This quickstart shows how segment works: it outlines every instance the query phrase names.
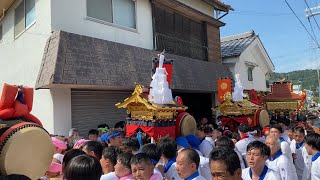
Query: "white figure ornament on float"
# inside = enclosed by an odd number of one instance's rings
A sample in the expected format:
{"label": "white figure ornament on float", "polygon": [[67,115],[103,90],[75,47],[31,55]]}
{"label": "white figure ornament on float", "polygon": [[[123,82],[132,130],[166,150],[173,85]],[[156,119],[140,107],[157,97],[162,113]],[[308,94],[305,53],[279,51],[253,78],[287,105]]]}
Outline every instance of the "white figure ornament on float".
{"label": "white figure ornament on float", "polygon": [[164,52],[163,52],[157,56],[159,56],[159,66],[156,70],[155,74],[152,76],[152,80],[150,86],[151,87],[148,98],[149,102],[157,104],[170,104],[173,102],[172,93],[172,92],[167,81],[167,73],[165,68],[163,68],[164,58]]}
{"label": "white figure ornament on float", "polygon": [[235,76],[236,80],[233,95],[232,93],[232,97],[233,101],[243,101],[243,99],[245,96],[243,92],[244,90],[243,86],[241,85],[240,76],[238,73]]}

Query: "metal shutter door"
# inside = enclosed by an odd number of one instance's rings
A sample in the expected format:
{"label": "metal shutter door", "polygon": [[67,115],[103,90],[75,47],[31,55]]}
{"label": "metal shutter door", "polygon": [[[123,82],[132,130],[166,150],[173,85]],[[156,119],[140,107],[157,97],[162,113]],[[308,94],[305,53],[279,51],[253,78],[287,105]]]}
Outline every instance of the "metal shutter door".
{"label": "metal shutter door", "polygon": [[132,94],[128,92],[121,92],[99,91],[80,91],[72,90],[71,94],[72,124],[72,128],[77,128],[80,132],[80,136],[87,137],[88,130],[97,128],[97,125],[104,123],[108,124],[110,128],[113,128],[116,123],[123,120],[124,122],[126,119],[126,109],[118,109],[115,105],[116,103],[121,102]]}

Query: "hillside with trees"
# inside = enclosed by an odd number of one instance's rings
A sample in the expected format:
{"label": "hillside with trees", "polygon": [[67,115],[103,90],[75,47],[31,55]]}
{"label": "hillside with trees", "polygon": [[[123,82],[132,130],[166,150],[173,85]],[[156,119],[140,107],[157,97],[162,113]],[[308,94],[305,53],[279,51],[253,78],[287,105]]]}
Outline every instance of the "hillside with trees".
{"label": "hillside with trees", "polygon": [[317,70],[307,69],[308,70],[291,71],[293,72],[283,73],[273,73],[271,76],[270,80],[275,81],[275,80],[285,78],[290,81],[295,85],[299,85],[301,84],[302,89],[306,89],[314,91],[316,91],[319,85],[318,83],[318,79]]}

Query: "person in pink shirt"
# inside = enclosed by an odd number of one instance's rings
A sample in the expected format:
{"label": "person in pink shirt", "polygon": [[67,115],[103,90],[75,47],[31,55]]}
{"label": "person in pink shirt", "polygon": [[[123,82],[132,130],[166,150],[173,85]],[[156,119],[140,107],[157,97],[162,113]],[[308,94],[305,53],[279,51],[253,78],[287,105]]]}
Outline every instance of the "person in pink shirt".
{"label": "person in pink shirt", "polygon": [[160,180],[164,179],[157,173],[154,173],[154,164],[153,164],[151,159],[148,155],[143,153],[138,153],[140,154],[137,154],[132,157],[130,162],[131,164],[132,175],[133,175],[135,180]]}
{"label": "person in pink shirt", "polygon": [[120,180],[133,180],[134,178],[133,179],[131,168],[130,161],[133,156],[131,153],[123,153],[117,156],[117,162],[115,166],[114,165],[115,170],[115,174],[119,179]]}

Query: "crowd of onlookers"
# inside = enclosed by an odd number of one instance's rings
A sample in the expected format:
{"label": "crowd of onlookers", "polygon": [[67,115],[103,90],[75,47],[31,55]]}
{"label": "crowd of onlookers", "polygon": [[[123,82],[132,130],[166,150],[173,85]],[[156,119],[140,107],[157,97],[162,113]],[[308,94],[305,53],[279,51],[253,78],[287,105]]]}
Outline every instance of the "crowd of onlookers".
{"label": "crowd of onlookers", "polygon": [[118,122],[114,128],[110,128],[105,124],[100,125],[96,128],[89,131],[86,138],[81,138],[78,130],[74,128],[70,130],[69,137],[52,136],[52,143],[56,149],[52,161],[47,171],[41,179],[86,180],[127,180],[134,179],[145,180],[149,179],[154,180],[166,179],[171,180],[212,179],[249,180],[253,179],[288,180],[320,180],[320,124],[320,119],[316,111],[308,114],[303,122],[282,117],[271,121],[270,125],[264,128],[256,127],[252,128],[245,124],[240,124],[236,132],[232,132],[226,127],[222,127],[203,118],[198,122],[197,133],[178,137],[174,139],[170,137],[162,137],[155,143],[151,143],[150,137],[141,131],[130,137],[125,137],[125,122]]}

